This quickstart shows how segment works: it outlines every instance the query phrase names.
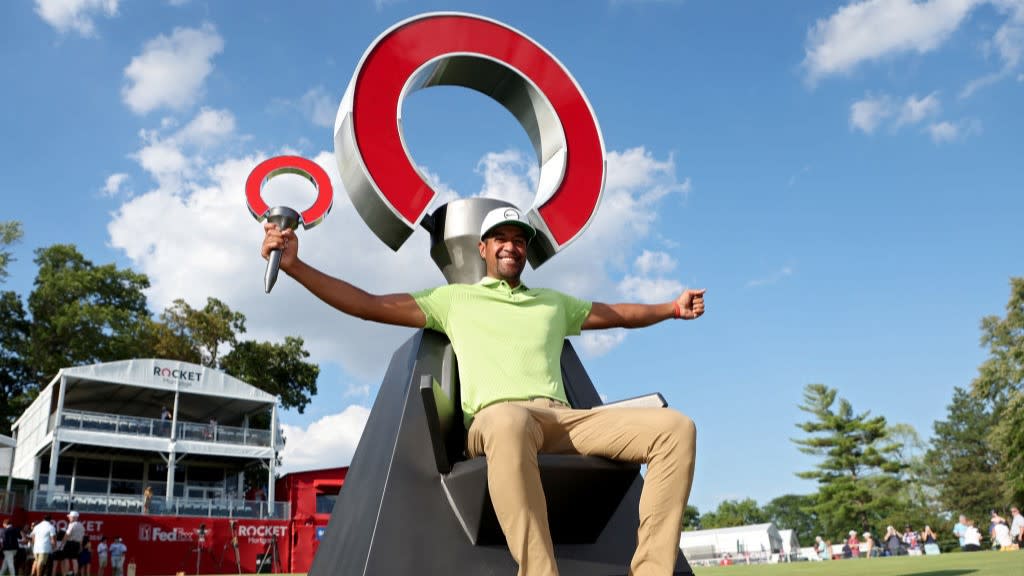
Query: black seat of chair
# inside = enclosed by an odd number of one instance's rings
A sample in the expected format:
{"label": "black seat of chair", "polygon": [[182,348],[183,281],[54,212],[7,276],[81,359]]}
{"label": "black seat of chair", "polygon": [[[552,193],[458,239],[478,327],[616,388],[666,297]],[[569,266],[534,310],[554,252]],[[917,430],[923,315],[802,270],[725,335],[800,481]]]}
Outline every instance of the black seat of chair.
{"label": "black seat of chair", "polygon": [[[466,433],[458,390],[457,362],[449,344],[444,353],[439,381],[428,374],[421,374],[419,385],[436,465],[451,507],[470,541],[478,545],[504,544],[505,540],[494,512],[487,487],[487,464],[485,458],[466,458],[465,453]],[[639,465],[590,456],[539,454],[538,460],[547,506],[552,539],[555,544],[586,544],[595,542],[639,475]],[[601,402],[585,374],[572,374],[565,370],[566,358],[563,352],[563,378],[570,403],[575,407],[589,408]],[[570,344],[566,342],[570,363],[578,361]]]}

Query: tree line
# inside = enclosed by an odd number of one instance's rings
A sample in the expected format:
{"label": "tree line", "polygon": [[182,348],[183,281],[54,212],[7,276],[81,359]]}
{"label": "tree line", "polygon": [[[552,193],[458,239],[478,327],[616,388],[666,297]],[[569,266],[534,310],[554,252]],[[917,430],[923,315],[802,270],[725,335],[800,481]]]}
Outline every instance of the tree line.
{"label": "tree line", "polygon": [[[302,337],[287,336],[282,343],[244,339],[246,317],[215,297],[208,297],[204,307],[196,308],[179,298],[157,316],[148,309],[144,291],[150,286],[148,276],[110,264],[98,265],[83,256],[73,244],[57,244],[34,250],[37,275],[27,301],[14,291],[0,291],[0,433],[10,434],[12,423],[63,367],[147,357],[186,361],[218,369],[280,398],[282,407],[303,411],[317,391],[318,365],[309,362]],[[6,282],[12,255],[10,247],[21,239],[24,230],[18,221],[0,222],[0,284]]]}
{"label": "tree line", "polygon": [[807,384],[799,407],[809,418],[796,427],[805,434],[791,440],[803,452],[819,458],[813,469],[796,473],[799,477],[816,481],[817,491],[811,494],[779,496],[760,507],[754,499],[726,500],[714,510],[703,513],[689,505],[683,521],[683,530],[706,529],[772,522],[781,528],[795,529],[802,546],[812,546],[816,534],[833,541],[842,541],[849,530],[870,532],[878,538],[889,524],[901,530],[908,525],[919,532],[928,524],[940,535],[940,545],[949,550],[957,545],[951,529],[961,513],[985,527],[993,508],[1006,518],[1011,504],[1024,505],[1024,277],[1010,278],[1010,294],[1005,316],[984,317],[981,322],[981,343],[988,351],[988,357],[979,367],[977,376],[968,386],[955,388],[945,419],[934,422],[931,442],[923,443],[914,428],[905,424],[890,424],[885,417],[856,411],[851,403],[825,384]]}

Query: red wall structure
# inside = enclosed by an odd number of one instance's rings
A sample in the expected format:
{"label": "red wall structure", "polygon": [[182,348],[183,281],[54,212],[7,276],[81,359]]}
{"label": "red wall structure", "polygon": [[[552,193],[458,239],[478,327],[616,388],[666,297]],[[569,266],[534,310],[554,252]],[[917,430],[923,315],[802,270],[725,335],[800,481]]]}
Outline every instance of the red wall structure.
{"label": "red wall structure", "polygon": [[[127,546],[126,565],[134,561],[137,576],[153,576],[179,573],[201,574],[304,573],[309,570],[330,516],[329,509],[343,484],[348,468],[333,468],[293,473],[278,479],[275,488],[280,498],[291,502],[291,520],[244,519],[147,515],[103,514],[82,512],[80,519],[94,545],[105,535],[110,543],[119,536]],[[10,519],[18,526],[42,520],[46,512],[17,509]],[[66,527],[68,521],[65,513],[49,512],[58,529]],[[99,576],[111,576],[109,564],[106,573]],[[259,560],[266,555],[265,563]]]}

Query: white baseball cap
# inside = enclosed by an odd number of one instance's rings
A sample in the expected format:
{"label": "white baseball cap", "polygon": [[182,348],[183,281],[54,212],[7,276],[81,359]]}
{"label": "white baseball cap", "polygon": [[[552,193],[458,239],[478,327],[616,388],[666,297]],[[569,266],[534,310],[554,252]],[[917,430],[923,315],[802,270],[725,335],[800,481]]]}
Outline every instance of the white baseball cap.
{"label": "white baseball cap", "polygon": [[481,227],[480,233],[481,239],[485,238],[487,234],[495,228],[504,225],[514,225],[519,227],[526,232],[528,241],[533,239],[536,234],[536,230],[519,211],[519,210],[513,207],[499,207],[488,212],[484,218]]}
{"label": "white baseball cap", "polygon": [[73,510],[68,513],[68,517],[72,519],[76,519],[79,517],[79,513]]}

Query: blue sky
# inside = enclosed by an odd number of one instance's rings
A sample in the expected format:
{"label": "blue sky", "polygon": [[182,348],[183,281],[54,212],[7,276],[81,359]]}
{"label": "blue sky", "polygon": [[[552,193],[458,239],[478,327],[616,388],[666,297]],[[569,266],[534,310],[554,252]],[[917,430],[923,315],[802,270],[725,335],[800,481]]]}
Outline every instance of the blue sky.
{"label": "blue sky", "polygon": [[[610,400],[658,390],[699,424],[699,453],[692,502],[706,512],[724,499],[751,497],[759,501],[815,489],[793,475],[815,464],[790,442],[805,417],[797,408],[806,383],[824,382],[863,410],[914,426],[926,438],[958,386],[968,386],[985,354],[978,345],[980,318],[1004,312],[1010,276],[1022,274],[1020,223],[1023,219],[1024,2],[962,0],[838,2],[593,1],[589,2],[139,2],[112,0],[0,2],[0,111],[4,218],[22,221],[26,231],[5,287],[28,295],[35,274],[32,250],[55,243],[73,243],[95,263],[115,262],[151,276],[150,308],[157,313],[179,296],[198,306],[214,295],[247,315],[250,337],[275,340],[301,334],[322,368],[319,394],[305,414],[286,413],[286,468],[299,469],[348,463],[389,355],[411,332],[342,318],[283,278],[270,296],[262,294],[261,229],[244,208],[244,178],[260,159],[287,152],[317,160],[336,178],[332,131],[337,105],[365,48],[390,25],[420,12],[466,10],[505,22],[539,41],[571,71],[596,110],[608,157],[608,180],[601,209],[584,237],[524,279],[602,301],[667,300],[684,287],[707,287],[707,315],[694,323],[670,322],[640,331],[591,333],[576,343],[600,392]],[[432,88],[412,95],[403,114],[410,151],[442,197],[485,195],[529,203],[537,167],[527,136],[504,109],[482,95],[455,88]],[[377,292],[410,291],[442,282],[421,230],[396,254],[381,245],[355,213],[340,188],[334,209],[319,228],[302,232],[303,257],[330,272]],[[310,191],[284,176],[267,186],[267,201],[300,206],[310,201]]]}

